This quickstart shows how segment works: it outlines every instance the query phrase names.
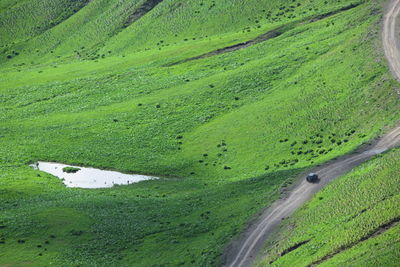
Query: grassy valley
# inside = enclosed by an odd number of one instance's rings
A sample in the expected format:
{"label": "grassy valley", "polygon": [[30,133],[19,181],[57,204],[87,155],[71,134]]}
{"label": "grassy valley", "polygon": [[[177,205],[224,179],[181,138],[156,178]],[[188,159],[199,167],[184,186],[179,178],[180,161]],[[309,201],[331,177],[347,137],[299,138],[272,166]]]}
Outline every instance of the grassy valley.
{"label": "grassy valley", "polygon": [[[28,263],[34,266],[213,266],[220,265],[220,257],[230,240],[242,231],[250,219],[280,196],[280,190],[294,181],[304,170],[350,152],[394,125],[399,119],[398,83],[391,78],[380,44],[380,24],[383,12],[383,1],[362,1],[284,1],[280,0],[246,1],[171,0],[157,1],[65,1],[61,0],[29,1],[2,0],[0,7],[0,266],[20,266]],[[362,225],[361,230],[344,241],[334,241],[316,256],[307,248],[336,233],[328,231],[301,247],[301,264],[314,261],[336,251],[337,247],[349,245],[397,216],[398,210],[393,204],[396,199],[396,151],[375,160],[345,177],[321,193],[292,219],[299,220],[298,231],[285,230],[265,262],[293,264],[292,253],[280,258],[276,256],[288,247],[318,234],[302,230],[309,221],[316,218],[332,218],[326,227],[330,229],[350,215],[333,204],[327,209],[321,206],[331,197],[348,198],[366,174],[376,190],[369,202],[355,202],[354,215],[387,195],[388,199],[378,204],[390,208],[387,216],[371,225],[364,218],[375,218],[379,207],[346,222],[342,231],[347,237],[346,227],[356,223]],[[56,178],[28,166],[39,160],[158,176],[162,179],[106,189],[68,189]],[[361,264],[360,253],[373,244],[368,240],[329,260],[339,263],[353,257]],[[279,33],[235,51],[222,51],[200,58],[195,58],[207,53],[254,39],[266,33]],[[397,228],[375,237],[392,242]],[[348,192],[337,188],[351,182]],[[326,217],[329,208],[339,212]],[[388,252],[387,261],[392,262],[394,253]]]}

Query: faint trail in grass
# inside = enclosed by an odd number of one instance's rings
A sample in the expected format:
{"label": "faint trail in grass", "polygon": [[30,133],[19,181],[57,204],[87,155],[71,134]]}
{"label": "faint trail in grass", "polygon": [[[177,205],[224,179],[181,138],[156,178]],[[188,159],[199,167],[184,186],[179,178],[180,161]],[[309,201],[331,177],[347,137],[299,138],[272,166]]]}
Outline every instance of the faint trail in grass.
{"label": "faint trail in grass", "polygon": [[278,27],[263,34],[262,34],[251,40],[243,42],[230,46],[219,49],[197,56],[185,59],[169,64],[165,65],[166,67],[176,65],[195,60],[211,57],[213,56],[231,52],[246,48],[277,37],[293,29],[298,26],[315,22],[329,17],[337,14],[357,7],[363,3],[360,3],[354,4],[323,14],[314,16],[300,21],[294,22],[289,23]]}
{"label": "faint trail in grass", "polygon": [[164,0],[146,0],[142,5],[135,10],[135,12],[130,15],[124,25],[125,29],[127,27],[138,20],[149,12],[160,3]]}
{"label": "faint trail in grass", "polygon": [[304,241],[299,243],[291,247],[286,249],[282,252],[280,256],[283,256],[291,252],[292,251],[293,251],[305,244],[306,244],[312,240],[306,240]]}
{"label": "faint trail in grass", "polygon": [[400,219],[400,217],[398,217],[385,224],[370,232],[370,233],[359,240],[350,244],[346,246],[340,247],[338,250],[331,253],[325,256],[319,260],[311,263],[312,264],[307,265],[307,267],[311,267],[316,266],[332,258],[338,254],[342,253],[342,252],[352,248],[362,242],[380,235],[384,233],[393,227],[394,227],[399,223]]}
{"label": "faint trail in grass", "polygon": [[[295,250],[311,241],[311,239],[307,240],[306,240],[296,244],[295,245],[284,250],[280,255],[280,257],[282,257],[287,254]],[[268,263],[271,264],[277,260],[278,258],[274,260],[270,262]]]}

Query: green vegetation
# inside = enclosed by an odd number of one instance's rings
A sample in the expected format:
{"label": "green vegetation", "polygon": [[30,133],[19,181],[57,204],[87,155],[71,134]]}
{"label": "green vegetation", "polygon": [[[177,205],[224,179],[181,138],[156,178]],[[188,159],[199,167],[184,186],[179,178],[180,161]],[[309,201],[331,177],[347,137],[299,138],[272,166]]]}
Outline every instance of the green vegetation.
{"label": "green vegetation", "polygon": [[70,173],[75,173],[79,171],[80,169],[81,168],[69,167],[64,167],[63,170],[63,172]]}
{"label": "green vegetation", "polygon": [[[309,1],[255,0],[187,1],[165,0],[133,24],[131,16],[144,1],[62,1],[7,1],[0,2],[0,43],[0,264],[18,265],[27,262],[40,266],[50,263],[66,266],[133,266],[177,266],[215,266],[228,241],[243,229],[246,222],[263,207],[279,197],[279,188],[290,183],[300,171],[346,153],[380,133],[381,129],[399,119],[400,103],[393,90],[396,84],[391,78],[378,47],[381,7],[379,1]],[[163,179],[107,189],[89,190],[66,188],[59,179],[30,168],[28,164],[39,160],[154,175]],[[281,35],[245,49],[167,67],[169,64],[250,39],[268,31],[289,24],[288,30]],[[352,8],[313,22],[297,23],[307,18],[339,10],[352,4],[361,4]]]}
{"label": "green vegetation", "polygon": [[283,224],[282,231],[276,239],[268,252],[268,257],[259,266],[308,266],[313,263],[318,263],[322,266],[397,266],[400,253],[400,209],[398,204],[400,197],[400,150],[395,150],[372,160],[343,177],[337,180],[315,195],[313,199],[299,210]]}

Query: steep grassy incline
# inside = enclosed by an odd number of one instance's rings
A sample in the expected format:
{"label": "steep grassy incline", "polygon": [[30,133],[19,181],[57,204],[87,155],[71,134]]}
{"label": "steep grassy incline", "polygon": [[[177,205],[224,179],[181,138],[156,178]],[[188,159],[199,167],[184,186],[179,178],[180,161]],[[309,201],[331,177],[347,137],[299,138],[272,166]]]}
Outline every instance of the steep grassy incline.
{"label": "steep grassy incline", "polygon": [[[202,0],[186,1],[167,0],[161,1],[148,0],[120,1],[115,0],[109,1],[100,0],[92,1],[66,1],[73,7],[66,9],[72,17],[61,15],[65,20],[61,23],[51,18],[42,22],[28,10],[32,9],[39,14],[48,13],[56,13],[59,7],[64,8],[54,0],[49,2],[54,3],[58,8],[41,4],[29,9],[28,3],[20,10],[15,8],[6,10],[7,16],[4,16],[4,27],[9,32],[6,36],[19,35],[38,36],[32,40],[23,40],[16,44],[8,42],[7,49],[3,51],[2,58],[13,57],[13,61],[9,59],[4,62],[8,67],[17,64],[40,64],[66,57],[70,60],[88,60],[115,55],[125,55],[135,51],[151,50],[156,52],[160,49],[174,50],[181,53],[185,51],[193,55],[200,52],[205,52],[237,42],[252,38],[275,27],[317,14],[321,14],[360,2],[347,0],[335,1],[293,1],[289,3],[280,1],[255,1],[229,0],[219,1]],[[87,2],[87,5],[75,14],[70,12],[78,10],[75,6],[81,6]],[[42,26],[44,22],[55,27]],[[174,46],[180,46],[179,50]],[[23,26],[28,23],[28,27]]]}
{"label": "steep grassy incline", "polygon": [[[395,91],[397,85],[391,78],[380,51],[376,52],[379,42],[379,25],[382,12],[380,1],[355,2],[353,7],[340,11],[354,2],[348,1],[279,1],[182,1],[163,0],[138,19],[132,15],[143,9],[146,1],[116,1],[93,0],[57,25],[15,44],[8,43],[2,58],[0,85],[0,265],[31,262],[35,265],[88,266],[216,266],[225,246],[255,213],[279,197],[279,188],[288,183],[302,170],[348,152],[376,135],[399,119],[400,103]],[[53,177],[29,168],[28,164],[38,159],[162,176],[161,180],[102,190],[68,189]],[[179,64],[172,64],[213,50],[252,39],[281,25],[291,25],[281,35],[239,50]],[[22,26],[23,14],[19,14],[8,27],[11,33]],[[305,23],[297,21],[336,10],[334,15]],[[27,3],[1,2],[2,13]],[[5,59],[12,49],[21,54]],[[21,31],[22,40],[29,35]]]}
{"label": "steep grassy incline", "polygon": [[336,181],[315,196],[316,197],[285,222],[278,237],[274,242],[272,248],[268,251],[269,255],[259,266],[323,266],[397,266],[400,248],[400,209],[398,205],[400,198],[400,151],[396,150],[370,161],[344,177]]}
{"label": "steep grassy incline", "polygon": [[[72,1],[64,0],[41,0],[25,1],[8,0],[0,2],[0,47],[3,49],[8,47],[12,47],[21,42],[24,42],[40,34],[61,23],[77,12],[87,4],[90,0],[76,0]],[[16,56],[14,53],[12,56]]]}
{"label": "steep grassy incline", "polygon": [[188,45],[199,42],[208,47],[217,42],[224,43],[230,43],[248,39],[275,27],[311,16],[339,9],[350,4],[360,3],[362,1],[300,1],[260,0],[222,0],[218,1],[208,0],[181,1],[165,0],[150,14],[136,24],[130,27],[106,44],[107,48],[117,52],[134,51],[138,49],[164,49],[172,45]]}
{"label": "steep grassy incline", "polygon": [[[41,4],[34,7],[25,5],[19,9],[6,10],[3,23],[4,28],[8,31],[6,36],[23,36],[31,34],[33,38],[22,39],[16,44],[9,43],[6,50],[2,51],[9,61],[13,59],[13,64],[36,64],[45,62],[47,60],[59,60],[59,58],[67,56],[71,59],[79,60],[83,58],[87,59],[102,56],[97,54],[98,49],[103,47],[104,42],[125,28],[130,18],[141,6],[145,0],[126,1],[108,0],[99,0],[97,1],[65,1],[69,4],[68,9],[59,3],[54,3],[55,7],[41,3]],[[46,13],[52,14],[57,12],[60,6],[64,13],[59,15],[63,18],[62,22],[57,18],[45,17],[43,22],[37,17],[38,15],[24,10],[33,10],[42,15]],[[33,34],[36,32],[29,27],[25,27],[24,23],[28,23],[33,26],[35,30],[40,29],[39,34]],[[77,9],[72,3],[83,8],[77,12]],[[69,16],[63,15],[70,10]],[[50,25],[44,26],[40,23],[46,23]],[[28,2],[30,5],[35,3]],[[109,55],[108,51],[105,52]]]}
{"label": "steep grassy incline", "polygon": [[[253,177],[268,172],[308,166],[348,152],[377,133],[381,127],[398,116],[397,99],[393,97],[390,81],[383,80],[387,70],[372,59],[374,47],[364,40],[375,18],[368,16],[370,7],[363,5],[317,22],[300,26],[272,40],[232,53],[169,67],[156,66],[169,59],[162,59],[155,63],[126,67],[126,62],[114,65],[112,59],[96,62],[60,65],[30,70],[21,77],[19,72],[3,76],[5,87],[3,91],[4,103],[1,115],[3,125],[12,126],[21,138],[25,133],[36,138],[26,139],[34,149],[35,158],[48,159],[127,170],[181,177],[196,173],[210,177],[237,179]],[[62,80],[78,76],[80,72],[92,72],[82,77],[62,82]],[[30,86],[12,87],[17,83],[31,84]],[[55,81],[42,84],[48,77]],[[88,131],[96,133],[96,137],[88,135]],[[98,148],[106,154],[92,149]]]}

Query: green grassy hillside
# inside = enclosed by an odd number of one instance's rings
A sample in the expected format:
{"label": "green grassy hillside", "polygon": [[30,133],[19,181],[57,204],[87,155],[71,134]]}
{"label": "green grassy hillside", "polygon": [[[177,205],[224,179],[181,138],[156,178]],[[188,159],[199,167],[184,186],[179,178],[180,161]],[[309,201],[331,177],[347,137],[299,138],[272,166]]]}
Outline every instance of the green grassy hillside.
{"label": "green grassy hillside", "polygon": [[[393,125],[399,118],[400,102],[394,90],[397,84],[392,80],[380,49],[379,31],[382,9],[380,1],[269,1],[162,1],[147,13],[141,14],[145,1],[54,1],[38,4],[34,1],[0,1],[1,44],[0,80],[0,264],[21,265],[27,261],[39,267],[51,262],[56,265],[116,266],[215,266],[228,242],[256,212],[279,197],[279,188],[291,182],[300,171],[346,153],[379,134],[384,127]],[[160,176],[161,180],[98,190],[66,189],[58,179],[30,168],[28,164],[38,160],[58,162]],[[244,49],[178,64],[174,63],[253,38],[271,30],[280,31],[280,35]]]}
{"label": "green grassy hillside", "polygon": [[50,62],[56,59],[67,57],[67,61],[76,60],[87,60],[118,55],[124,55],[139,51],[174,50],[180,54],[184,51],[193,54],[203,51],[209,51],[222,46],[247,40],[276,27],[316,15],[327,13],[362,1],[293,1],[289,3],[281,1],[240,1],[206,1],[202,0],[190,1],[163,0],[150,12],[137,21],[135,15],[142,5],[156,0],[118,1],[89,1],[83,0],[71,1],[53,0],[48,3],[41,1],[39,5],[32,1],[26,1],[10,7],[6,5],[0,12],[2,15],[0,20],[4,33],[2,59],[7,59],[4,63],[9,66],[23,64],[41,64]]}
{"label": "green grassy hillside", "polygon": [[1,37],[0,44],[4,46],[12,46],[33,38],[42,34],[54,27],[63,22],[77,12],[89,2],[88,0],[82,1],[51,0],[41,1],[25,1],[6,0],[0,2],[0,33]]}
{"label": "green grassy hillside", "polygon": [[374,159],[334,182],[320,192],[316,194],[314,198],[285,222],[280,234],[268,251],[269,255],[259,266],[310,266],[309,264],[317,263],[321,266],[398,266],[400,246],[399,236],[400,232],[400,210],[398,206],[400,194],[400,179],[399,175],[400,165],[400,151],[396,150]]}

